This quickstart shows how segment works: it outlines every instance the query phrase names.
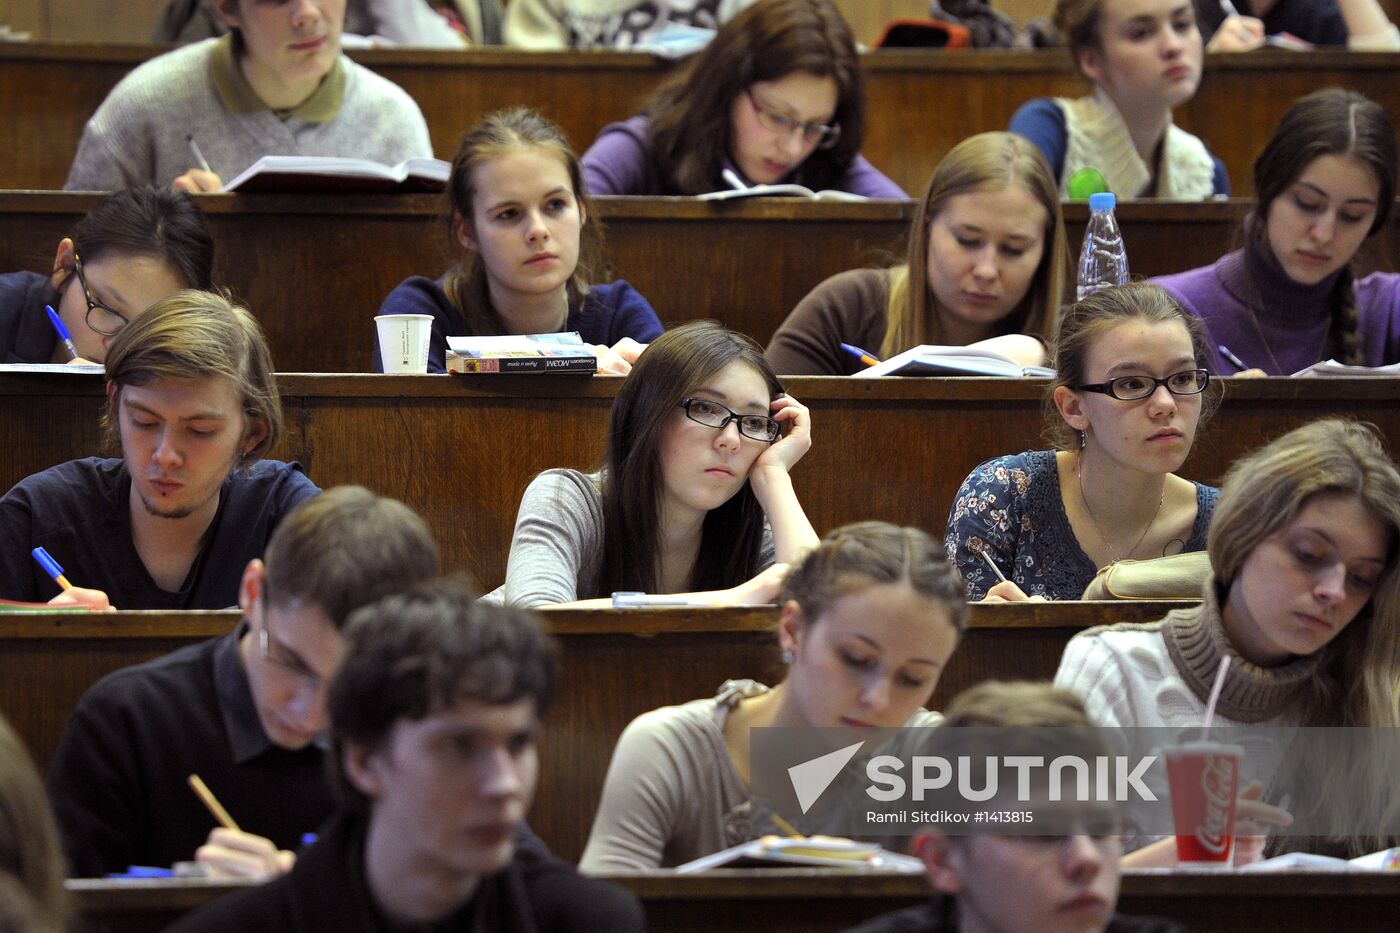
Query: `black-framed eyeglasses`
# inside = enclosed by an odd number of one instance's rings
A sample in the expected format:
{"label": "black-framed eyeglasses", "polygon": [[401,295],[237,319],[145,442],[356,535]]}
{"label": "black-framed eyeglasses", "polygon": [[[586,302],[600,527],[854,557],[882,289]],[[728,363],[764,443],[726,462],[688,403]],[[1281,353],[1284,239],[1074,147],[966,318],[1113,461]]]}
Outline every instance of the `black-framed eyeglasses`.
{"label": "black-framed eyeglasses", "polygon": [[87,305],[86,320],[88,327],[95,332],[104,336],[115,336],[129,323],[129,319],[120,312],[96,300],[92,296],[83,271],[81,259],[75,251],[74,256],[74,268]]}
{"label": "black-framed eyeglasses", "polygon": [[1119,400],[1138,400],[1151,396],[1159,386],[1165,385],[1173,395],[1184,396],[1199,394],[1204,391],[1211,379],[1207,369],[1194,369],[1174,373],[1161,379],[1140,375],[1130,375],[1118,377],[1103,383],[1075,386],[1075,390],[1101,393]]}
{"label": "black-framed eyeglasses", "polygon": [[760,100],[754,95],[751,89],[746,89],[746,94],[754,110],[759,124],[769,131],[787,137],[800,131],[804,142],[808,145],[814,145],[820,149],[828,149],[837,144],[841,131],[839,124],[830,125],[799,122]]}
{"label": "black-framed eyeglasses", "polygon": [[270,624],[268,618],[268,603],[265,591],[260,598],[261,608],[261,617],[259,625],[259,649],[262,659],[288,677],[295,679],[298,688],[315,695],[322,687],[322,678],[308,670],[298,661],[285,655],[279,643],[274,643],[270,634]]}
{"label": "black-framed eyeglasses", "polygon": [[771,443],[779,437],[780,425],[776,420],[765,415],[741,414],[735,412],[719,402],[704,398],[690,397],[682,400],[679,404],[685,411],[689,419],[706,426],[722,430],[732,421],[736,421],[741,434],[752,439]]}

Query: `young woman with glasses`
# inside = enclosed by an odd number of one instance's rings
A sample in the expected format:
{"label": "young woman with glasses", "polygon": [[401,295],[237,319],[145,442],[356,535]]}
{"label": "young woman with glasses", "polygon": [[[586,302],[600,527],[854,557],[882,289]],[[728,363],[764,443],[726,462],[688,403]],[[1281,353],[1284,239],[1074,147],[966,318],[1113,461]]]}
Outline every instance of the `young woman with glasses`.
{"label": "young woman with glasses", "polygon": [[612,410],[603,468],[593,475],[570,469],[548,470],[536,477],[523,495],[512,540],[505,584],[489,596],[519,607],[567,603],[606,606],[614,592],[701,593],[700,599],[717,604],[759,604],[773,602],[784,569],[818,541],[796,496],[789,472],[811,446],[809,410],[786,394],[755,343],[712,322],[692,322],[661,335],[640,358],[617,394]]}
{"label": "young woman with glasses", "polygon": [[645,114],[605,127],[582,159],[589,192],[595,195],[694,195],[736,187],[725,175],[726,170],[741,184],[799,183],[813,189],[836,189],[870,197],[904,199],[906,194],[860,155],[864,117],[864,95],[854,40],[847,24],[829,0],[761,0],[727,22],[706,48],[655,93]]}
{"label": "young woman with glasses", "polygon": [[[151,305],[181,289],[211,289],[214,243],[205,218],[190,196],[167,188],[141,187],[115,192],[98,203],[58,245],[51,275],[25,271],[0,275],[0,363],[102,362],[114,335]],[[79,354],[75,361],[48,318],[46,304],[60,316]]]}
{"label": "young woman with glasses", "polygon": [[968,476],[952,505],[945,540],[974,600],[1077,599],[1100,567],[1122,559],[1141,559],[1203,549],[1218,490],[1174,476],[1189,453],[1199,422],[1218,400],[1204,362],[1208,353],[1203,328],[1160,288],[1135,283],[1096,293],[1065,309],[1055,341],[1054,362],[1057,374],[1046,391],[1047,414],[1058,449],[1003,456],[983,463]]}
{"label": "young woman with glasses", "polygon": [[1155,280],[1187,310],[1203,320],[1213,340],[1205,364],[1220,374],[1237,374],[1242,368],[1218,351],[1223,343],[1250,375],[1290,375],[1327,358],[1354,365],[1377,366],[1400,361],[1400,274],[1379,272],[1359,278],[1357,257],[1367,242],[1387,225],[1394,199],[1397,169],[1396,130],[1384,108],[1357,92],[1332,88],[1314,92],[1294,102],[1253,165],[1257,207],[1244,224],[1245,248],[1227,254],[1211,265]]}

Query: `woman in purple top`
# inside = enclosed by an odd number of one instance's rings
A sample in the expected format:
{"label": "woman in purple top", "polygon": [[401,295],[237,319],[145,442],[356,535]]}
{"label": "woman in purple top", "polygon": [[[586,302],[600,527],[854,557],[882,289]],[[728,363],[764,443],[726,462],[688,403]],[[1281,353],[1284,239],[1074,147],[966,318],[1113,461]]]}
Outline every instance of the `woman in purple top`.
{"label": "woman in purple top", "polygon": [[[518,108],[490,114],[464,137],[454,157],[446,192],[446,217],[451,249],[461,251],[459,262],[439,281],[416,275],[397,286],[382,303],[380,314],[419,313],[433,316],[428,372],[444,372],[447,335],[537,334],[576,330],[598,355],[600,372],[627,373],[642,348],[664,330],[649,303],[625,281],[589,286],[590,272],[601,264],[601,232],[590,220],[579,159],[558,127],[531,110]],[[384,371],[377,341],[372,358],[374,372]]]}
{"label": "woman in purple top", "polygon": [[905,199],[908,195],[862,157],[864,95],[854,38],[830,0],[760,0],[724,25],[709,45],[654,94],[646,114],[606,126],[582,160],[589,191],[596,195],[692,195],[759,184],[798,183],[814,190],[835,189],[875,198]]}
{"label": "woman in purple top", "polygon": [[1395,129],[1383,108],[1358,93],[1334,88],[1311,93],[1293,104],[1253,166],[1259,208],[1245,221],[1246,246],[1208,266],[1154,280],[1206,324],[1212,339],[1211,368],[1223,374],[1289,375],[1328,358],[1352,365],[1377,366],[1400,361],[1400,275],[1380,272],[1357,280],[1354,260],[1363,244],[1386,224],[1395,194],[1397,162]]}

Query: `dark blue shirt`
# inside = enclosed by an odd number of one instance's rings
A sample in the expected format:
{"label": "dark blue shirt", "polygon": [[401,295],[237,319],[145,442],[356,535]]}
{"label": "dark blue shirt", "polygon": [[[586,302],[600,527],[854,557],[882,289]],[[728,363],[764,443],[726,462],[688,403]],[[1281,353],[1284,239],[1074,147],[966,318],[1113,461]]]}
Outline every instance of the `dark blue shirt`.
{"label": "dark blue shirt", "polygon": [[0,275],[0,363],[46,363],[51,362],[58,336],[44,311],[45,304],[51,304],[57,309],[60,295],[53,287],[50,277],[35,272],[16,272]]}
{"label": "dark blue shirt", "polygon": [[[577,331],[585,343],[611,346],[627,336],[645,345],[661,334],[663,328],[655,312],[643,296],[623,279],[611,283],[591,286],[583,301],[572,300],[563,331]],[[433,319],[428,358],[428,373],[446,373],[447,336],[466,336],[466,323],[444,290],[443,279],[435,280],[415,275],[397,286],[384,300],[378,314],[431,314]],[[373,340],[372,371],[384,372],[376,333],[371,330]]]}
{"label": "dark blue shirt", "polygon": [[[1345,22],[1334,0],[1280,0],[1261,18],[1266,36],[1286,32],[1319,46],[1347,46],[1348,32]],[[1226,17],[1218,0],[1199,0],[1196,5],[1197,20],[1203,40],[1208,43]],[[1241,15],[1254,17],[1249,0],[1242,0],[1235,5]]]}
{"label": "dark blue shirt", "polygon": [[64,463],[23,479],[0,499],[0,598],[44,602],[59,594],[58,585],[35,563],[30,550],[42,545],[66,571],[65,576],[75,585],[104,591],[116,608],[134,610],[213,610],[235,606],[243,570],[251,559],[260,558],[274,529],[292,509],[319,492],[297,463],[263,460],[253,463],[246,472],[234,470],[222,486],[219,507],[187,577],[178,593],[161,589],[150,576],[133,543],[130,514],[130,478],[122,459],[85,458]]}

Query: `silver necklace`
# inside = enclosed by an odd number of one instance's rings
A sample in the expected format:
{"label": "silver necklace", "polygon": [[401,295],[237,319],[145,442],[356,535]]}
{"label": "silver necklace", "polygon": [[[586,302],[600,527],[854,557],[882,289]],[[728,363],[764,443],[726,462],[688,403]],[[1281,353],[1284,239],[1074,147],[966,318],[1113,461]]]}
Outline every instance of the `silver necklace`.
{"label": "silver necklace", "polygon": [[[1123,559],[1119,554],[1097,520],[1087,499],[1082,482],[1082,452],[1076,455],[1076,480],[1081,500],[1094,527],[1112,556],[1114,564]],[[1129,558],[1140,546],[1159,516],[1165,497],[1165,484],[1164,489],[1159,499],[1158,505],[1152,517],[1137,540],[1127,554]]]}

